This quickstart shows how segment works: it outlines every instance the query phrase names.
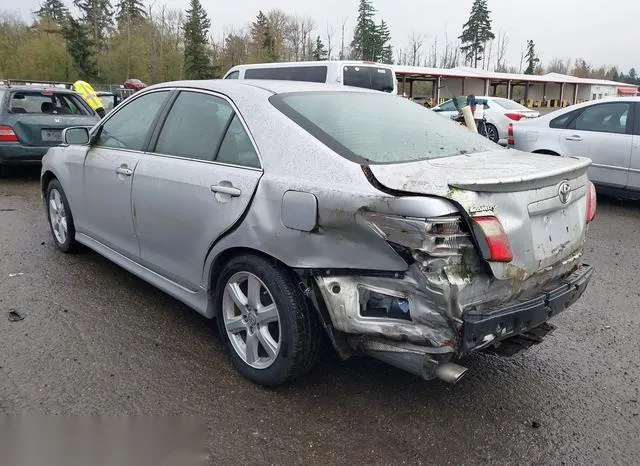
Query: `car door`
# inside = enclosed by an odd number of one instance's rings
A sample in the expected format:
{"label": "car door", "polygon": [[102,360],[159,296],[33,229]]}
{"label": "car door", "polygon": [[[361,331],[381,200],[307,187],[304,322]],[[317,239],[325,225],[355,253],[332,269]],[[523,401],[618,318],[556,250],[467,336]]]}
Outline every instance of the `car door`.
{"label": "car door", "polygon": [[640,192],[640,103],[634,103],[635,110],[634,113],[634,127],[632,145],[632,149],[628,182],[627,189],[637,192]]}
{"label": "car door", "polygon": [[134,228],[132,212],[131,191],[133,176],[138,163],[145,150],[158,115],[171,90],[162,90],[142,95],[129,101],[110,114],[94,133],[93,140],[85,158],[83,169],[83,186],[84,206],[82,232],[132,260],[139,260],[139,247]]}
{"label": "car door", "polygon": [[589,176],[591,180],[598,184],[621,188],[627,187],[633,136],[631,131],[632,119],[632,105],[627,101],[601,103],[587,107],[575,116],[568,124],[566,129],[561,132],[560,139],[560,145],[566,155],[583,156],[590,158],[593,162],[589,170]]}
{"label": "car door", "polygon": [[248,207],[262,173],[256,149],[240,117],[229,100],[215,94],[183,89],[173,103],[162,126],[157,129],[150,151],[141,158],[133,177],[133,202],[135,229],[138,237],[143,265],[186,288],[195,291],[201,285],[205,258],[213,242],[237,222]]}

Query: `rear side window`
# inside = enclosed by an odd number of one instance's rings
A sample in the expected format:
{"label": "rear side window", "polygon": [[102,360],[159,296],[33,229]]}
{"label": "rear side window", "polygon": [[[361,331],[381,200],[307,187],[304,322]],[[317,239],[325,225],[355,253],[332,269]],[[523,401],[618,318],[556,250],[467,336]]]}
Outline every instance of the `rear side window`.
{"label": "rear side window", "polygon": [[225,79],[238,79],[239,77],[239,71],[234,71],[228,75]]}
{"label": "rear side window", "polygon": [[292,66],[288,67],[279,67],[259,68],[245,69],[245,79],[283,80],[324,83],[327,78],[327,66],[311,66],[297,67]]}
{"label": "rear side window", "polygon": [[91,113],[80,97],[74,94],[62,93],[47,91],[19,91],[12,93],[9,105],[9,109],[10,113],[19,114],[45,114],[68,115],[90,115]]}
{"label": "rear side window", "polygon": [[554,119],[550,121],[550,128],[560,129],[564,129],[571,120],[575,116],[576,112],[569,112]]}
{"label": "rear side window", "polygon": [[209,161],[213,161],[215,155],[223,135],[233,115],[233,109],[224,99],[206,94],[182,91],[177,98],[170,111],[160,133],[154,152],[164,154]]}
{"label": "rear side window", "polygon": [[395,77],[391,69],[379,67],[357,65],[359,66],[343,66],[343,81],[344,85],[363,88],[376,90],[386,92],[393,92],[394,88],[394,83]]}
{"label": "rear side window", "polygon": [[526,107],[512,100],[501,98],[494,98],[493,101],[497,104],[505,109],[510,110],[528,111],[530,110]]}

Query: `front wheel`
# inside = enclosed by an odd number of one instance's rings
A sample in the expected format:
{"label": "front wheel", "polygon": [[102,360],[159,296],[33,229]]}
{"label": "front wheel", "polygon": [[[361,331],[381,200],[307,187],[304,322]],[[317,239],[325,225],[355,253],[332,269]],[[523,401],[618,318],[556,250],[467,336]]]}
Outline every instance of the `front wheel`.
{"label": "front wheel", "polygon": [[289,382],[309,371],[317,359],[321,341],[321,334],[317,317],[298,287],[294,274],[283,266],[255,255],[242,255],[230,260],[221,273],[217,288],[219,310],[218,317],[218,327],[230,353],[233,364],[240,373],[253,382],[266,386],[275,386]]}
{"label": "front wheel", "polygon": [[58,180],[54,179],[47,185],[46,194],[46,203],[47,215],[51,231],[57,248],[63,252],[68,253],[76,249],[77,245],[75,238],[75,229],[73,219],[66,196]]}

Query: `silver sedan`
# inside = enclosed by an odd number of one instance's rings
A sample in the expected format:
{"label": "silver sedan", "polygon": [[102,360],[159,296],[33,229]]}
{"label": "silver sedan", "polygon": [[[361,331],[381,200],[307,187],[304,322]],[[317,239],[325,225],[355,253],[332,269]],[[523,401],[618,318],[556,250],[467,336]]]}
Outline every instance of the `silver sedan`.
{"label": "silver sedan", "polygon": [[252,381],[265,385],[283,384],[312,369],[324,334],[342,357],[365,353],[428,379],[436,377],[455,384],[468,370],[455,361],[472,352],[487,349],[505,354],[539,341],[551,328],[547,320],[579,299],[593,272],[581,261],[585,235],[597,207],[593,186],[586,177],[589,160],[510,151],[401,97],[359,89],[316,84],[269,81],[183,81],[152,86],[127,99],[95,127],[65,129],[63,146],[50,149],[43,161],[41,183],[45,208],[55,243],[62,252],[72,252],[80,242],[210,318],[215,317],[236,368]]}

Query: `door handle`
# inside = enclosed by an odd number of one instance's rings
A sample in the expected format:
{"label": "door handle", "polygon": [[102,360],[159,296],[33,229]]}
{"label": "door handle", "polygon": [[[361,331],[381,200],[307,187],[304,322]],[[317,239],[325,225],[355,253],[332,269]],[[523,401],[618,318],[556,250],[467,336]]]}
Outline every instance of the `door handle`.
{"label": "door handle", "polygon": [[127,176],[131,176],[133,174],[133,170],[125,166],[120,166],[115,169],[116,174]]}
{"label": "door handle", "polygon": [[215,193],[227,194],[233,197],[239,197],[241,194],[241,190],[232,186],[220,185],[212,185],[211,187],[211,191]]}
{"label": "door handle", "polygon": [[565,139],[569,141],[582,141],[582,137],[578,135],[573,135],[571,136],[567,136]]}

